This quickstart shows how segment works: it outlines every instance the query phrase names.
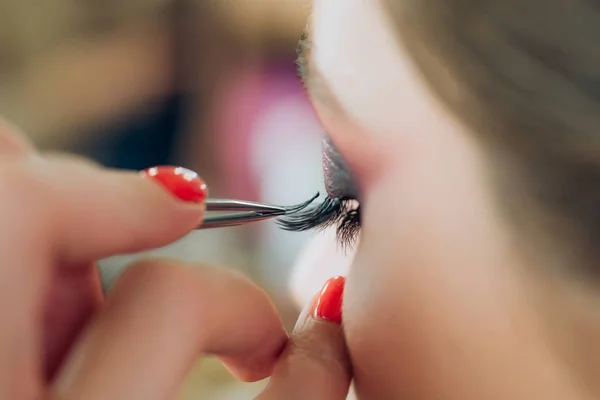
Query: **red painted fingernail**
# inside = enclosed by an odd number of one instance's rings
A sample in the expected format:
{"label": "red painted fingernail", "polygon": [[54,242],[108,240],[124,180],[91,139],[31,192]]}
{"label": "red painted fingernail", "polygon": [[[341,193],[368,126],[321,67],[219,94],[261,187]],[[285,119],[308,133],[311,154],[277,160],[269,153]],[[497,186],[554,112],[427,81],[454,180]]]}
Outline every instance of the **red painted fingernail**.
{"label": "red painted fingernail", "polygon": [[176,197],[182,201],[196,203],[201,203],[208,197],[208,191],[206,183],[199,177],[197,173],[182,167],[170,166],[160,166],[147,169],[141,172],[143,176],[152,178],[159,183]]}
{"label": "red painted fingernail", "polygon": [[327,281],[321,290],[315,302],[313,316],[316,318],[323,319],[333,323],[341,324],[342,320],[342,299],[346,280],[345,277],[338,276],[332,278]]}

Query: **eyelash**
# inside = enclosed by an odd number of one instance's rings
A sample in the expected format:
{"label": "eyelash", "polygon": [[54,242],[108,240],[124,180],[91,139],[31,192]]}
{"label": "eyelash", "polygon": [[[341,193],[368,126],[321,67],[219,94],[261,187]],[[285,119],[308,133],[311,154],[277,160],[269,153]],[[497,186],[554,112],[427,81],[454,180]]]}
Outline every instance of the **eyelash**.
{"label": "eyelash", "polygon": [[337,228],[337,234],[338,240],[343,247],[352,247],[357,240],[361,225],[360,206],[356,201],[352,199],[338,198],[334,199],[327,197],[319,206],[278,218],[278,223],[281,228],[288,231],[300,232],[315,229],[322,230],[335,225]]}

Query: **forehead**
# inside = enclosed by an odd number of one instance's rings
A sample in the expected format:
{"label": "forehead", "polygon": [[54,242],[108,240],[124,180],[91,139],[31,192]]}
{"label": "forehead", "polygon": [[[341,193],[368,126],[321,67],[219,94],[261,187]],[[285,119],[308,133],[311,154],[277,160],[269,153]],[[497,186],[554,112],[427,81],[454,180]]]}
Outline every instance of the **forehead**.
{"label": "forehead", "polygon": [[422,87],[417,81],[415,70],[403,52],[386,16],[378,0],[313,0],[311,62],[327,82],[338,102],[355,121],[370,131],[393,131],[410,128],[412,124],[417,124],[426,117],[425,110],[422,106],[424,98]]}

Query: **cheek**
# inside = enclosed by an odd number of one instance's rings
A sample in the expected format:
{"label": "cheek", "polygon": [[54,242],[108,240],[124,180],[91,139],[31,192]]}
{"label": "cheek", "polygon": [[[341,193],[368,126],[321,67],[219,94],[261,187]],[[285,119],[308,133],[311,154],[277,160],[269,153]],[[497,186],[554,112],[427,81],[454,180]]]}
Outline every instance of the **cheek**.
{"label": "cheek", "polygon": [[479,398],[538,398],[528,391],[532,382],[540,383],[554,376],[554,363],[549,354],[534,312],[528,305],[523,283],[500,252],[485,246],[489,239],[466,221],[461,225],[445,214],[463,213],[459,205],[453,210],[438,210],[418,206],[428,200],[413,198],[407,194],[400,198],[393,188],[399,186],[390,180],[385,180],[374,185],[367,198],[369,204],[378,206],[367,207],[361,245],[349,273],[344,301],[344,321],[347,340],[355,369],[357,392],[366,398],[403,398],[428,399],[437,398],[456,399]]}

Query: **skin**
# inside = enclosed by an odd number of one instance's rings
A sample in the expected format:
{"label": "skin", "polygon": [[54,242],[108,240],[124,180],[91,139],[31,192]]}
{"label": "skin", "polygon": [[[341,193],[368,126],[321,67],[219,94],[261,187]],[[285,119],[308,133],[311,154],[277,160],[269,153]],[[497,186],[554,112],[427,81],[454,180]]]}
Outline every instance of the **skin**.
{"label": "skin", "polygon": [[[344,300],[344,332],[352,362],[357,394],[360,399],[597,399],[600,393],[593,371],[598,371],[597,341],[600,337],[597,296],[552,270],[542,248],[525,253],[519,245],[528,240],[515,233],[496,207],[496,196],[486,170],[486,154],[475,142],[475,133],[467,130],[456,116],[449,113],[425,84],[409,55],[402,47],[377,1],[351,0],[314,0],[309,35],[312,43],[305,80],[317,112],[327,132],[348,163],[360,188],[363,228],[358,249],[346,259],[332,256],[331,249],[319,242],[306,251],[296,270],[316,274],[313,260],[333,260],[337,263],[324,268],[338,268],[351,260]],[[298,271],[294,282],[297,298],[306,292],[306,281]]]}
{"label": "skin", "polygon": [[311,316],[314,302],[309,302],[290,336],[286,334],[275,308],[265,292],[241,275],[226,269],[200,265],[189,266],[175,260],[155,259],[142,260],[131,266],[105,299],[94,261],[111,255],[135,252],[165,245],[181,237],[200,223],[204,215],[205,205],[182,203],[156,183],[135,173],[107,170],[83,160],[39,154],[13,127],[0,122],[0,306],[0,399],[175,399],[187,372],[202,354],[215,354],[235,376],[244,381],[255,381],[274,375],[260,399],[319,399],[344,398],[351,375],[341,326]]}

